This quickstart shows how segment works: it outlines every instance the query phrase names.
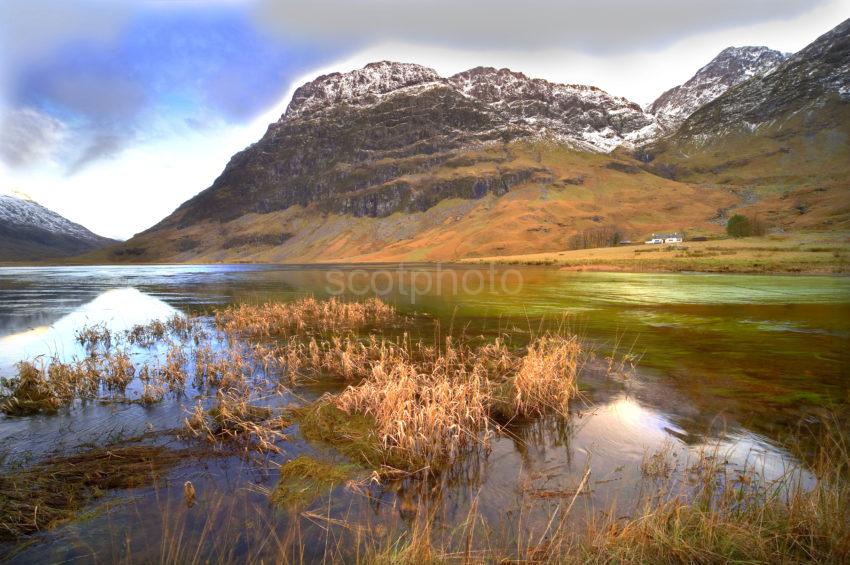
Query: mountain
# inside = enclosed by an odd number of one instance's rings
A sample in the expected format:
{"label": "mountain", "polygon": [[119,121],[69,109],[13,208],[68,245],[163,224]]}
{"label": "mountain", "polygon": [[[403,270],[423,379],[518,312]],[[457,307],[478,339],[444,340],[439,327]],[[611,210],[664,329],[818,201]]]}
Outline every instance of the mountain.
{"label": "mountain", "polygon": [[715,99],[730,88],[753,77],[766,75],[787,59],[788,55],[765,47],[747,46],[745,47],[729,47],[724,50],[686,82],[666,91],[648,107],[647,111],[658,118],[659,122],[669,129],[674,130],[696,110]]}
{"label": "mountain", "polygon": [[[213,185],[185,203],[157,225],[126,242],[92,257],[114,261],[418,261],[561,250],[577,232],[615,230],[634,240],[656,231],[687,230],[691,236],[721,233],[726,218],[734,211],[765,213],[774,228],[815,229],[847,225],[848,130],[846,23],[765,74],[744,64],[746,49],[728,53],[696,75],[730,83],[752,71],[752,75],[690,114],[673,133],[634,103],[589,86],[555,84],[506,69],[477,68],[446,78],[426,67],[381,61],[351,72],[324,75],[298,88],[284,115],[254,144],[233,156]],[[695,81],[679,91],[678,100],[699,100]]]}
{"label": "mountain", "polygon": [[764,75],[757,75],[731,88],[690,115],[672,135],[653,142],[637,153],[649,171],[680,181],[729,186],[745,197],[753,212],[763,212],[770,221],[790,228],[807,226],[848,227],[848,169],[850,165],[850,20],[846,20]]}
{"label": "mountain", "polygon": [[36,260],[69,257],[81,254],[115,243],[115,241],[98,235],[35,202],[22,193],[0,194],[0,261],[32,261]]}
{"label": "mountain", "polygon": [[429,68],[411,64],[379,62],[345,74],[336,73],[320,77],[298,89],[281,120],[271,125],[263,139],[233,157],[214,185],[180,207],[162,226],[186,224],[209,219],[229,220],[247,213],[265,213],[294,206],[315,204],[326,211],[365,216],[385,216],[397,211],[420,211],[447,197],[480,195],[492,191],[500,192],[536,174],[532,167],[507,171],[502,176],[451,182],[423,182],[422,176],[451,160],[458,150],[484,144],[549,137],[581,150],[604,151],[650,139],[658,125],[635,104],[592,87],[556,85],[505,70],[479,68],[445,79]]}

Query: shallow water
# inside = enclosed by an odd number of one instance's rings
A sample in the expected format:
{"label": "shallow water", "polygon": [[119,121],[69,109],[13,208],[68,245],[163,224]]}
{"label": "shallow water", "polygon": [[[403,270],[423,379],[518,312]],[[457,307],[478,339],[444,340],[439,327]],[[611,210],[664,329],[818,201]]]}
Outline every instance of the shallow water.
{"label": "shallow water", "polygon": [[[850,399],[850,279],[839,277],[776,277],[736,275],[567,273],[545,268],[389,266],[334,267],[219,266],[0,268],[0,376],[11,376],[16,361],[41,355],[81,358],[86,353],[74,340],[74,330],[85,324],[104,323],[117,330],[179,312],[200,312],[221,304],[293,299],[305,295],[327,296],[344,287],[344,297],[360,298],[374,291],[419,322],[414,331],[427,340],[449,333],[494,336],[507,329],[527,337],[548,323],[566,325],[602,356],[633,354],[639,359],[629,378],[607,379],[587,378],[581,383],[586,397],[575,403],[568,422],[547,418],[506,431],[494,439],[491,453],[469,469],[468,476],[435,486],[401,484],[369,488],[366,494],[340,488],[315,506],[326,518],[356,517],[356,521],[388,532],[411,528],[410,508],[432,503],[448,526],[465,518],[474,502],[477,513],[494,524],[508,516],[522,516],[523,524],[545,524],[563,501],[557,493],[572,493],[590,468],[590,487],[573,512],[590,515],[619,501],[635,499],[645,485],[638,468],[646,453],[669,448],[682,462],[707,448],[718,449],[733,467],[756,467],[765,477],[778,476],[795,463],[776,440],[801,418]],[[201,465],[177,468],[167,486],[112,495],[132,502],[42,535],[37,543],[13,554],[23,563],[36,558],[62,559],[88,555],[127,556],[122,532],[131,530],[142,539],[162,540],[173,527],[162,520],[164,506],[182,519],[185,544],[197,539],[208,516],[216,516],[219,529],[271,522],[282,530],[302,520],[309,557],[327,529],[315,515],[309,519],[271,508],[264,491],[275,484],[275,469],[232,458],[217,458]],[[193,400],[191,394],[147,408],[137,405],[84,405],[58,415],[0,419],[0,443],[9,460],[37,459],[39,455],[179,426]],[[302,441],[295,428],[277,463],[299,453],[328,453],[327,448]],[[182,481],[192,479],[202,496],[192,509],[181,507]],[[132,556],[142,560],[157,554],[143,543],[135,543]]]}

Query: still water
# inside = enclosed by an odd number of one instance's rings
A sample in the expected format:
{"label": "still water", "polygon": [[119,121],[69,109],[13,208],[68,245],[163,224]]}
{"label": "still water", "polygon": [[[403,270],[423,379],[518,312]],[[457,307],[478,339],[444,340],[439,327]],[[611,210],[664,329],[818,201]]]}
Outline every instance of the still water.
{"label": "still water", "polygon": [[[777,440],[800,421],[850,402],[850,279],[842,277],[801,277],[683,274],[566,273],[549,268],[379,266],[189,266],[0,268],[0,376],[13,376],[16,362],[47,354],[69,359],[86,355],[74,338],[76,328],[102,322],[117,330],[179,312],[203,313],[216,306],[242,302],[286,301],[307,295],[322,297],[339,292],[353,300],[375,292],[417,321],[416,331],[424,340],[448,333],[495,336],[504,331],[530,335],[548,323],[574,330],[598,356],[630,357],[637,362],[626,378],[582,379],[583,398],[576,402],[568,422],[546,418],[497,436],[491,453],[464,477],[435,487],[404,483],[370,487],[366,493],[340,487],[300,514],[274,509],[266,501],[276,479],[275,466],[222,456],[174,469],[164,486],[110,494],[108,511],[93,511],[87,519],[40,534],[25,547],[0,547],[17,561],[88,557],[146,559],[161,557],[164,545],[201,544],[213,515],[220,540],[241,531],[237,554],[263,556],[245,532],[269,524],[282,532],[301,521],[307,558],[332,536],[346,537],[328,526],[356,515],[356,523],[392,533],[411,528],[411,510],[426,501],[440,516],[447,530],[467,516],[474,501],[476,512],[494,526],[510,515],[521,515],[523,525],[545,524],[562,501],[534,493],[571,492],[590,468],[592,487],[574,512],[588,516],[619,501],[634,499],[643,487],[639,467],[646,454],[665,447],[683,460],[705,448],[720,449],[731,465],[756,467],[766,477],[783,473],[794,462]],[[0,419],[0,445],[6,462],[34,461],[43,456],[180,426],[194,400],[176,397],[149,408],[133,404],[76,406],[56,415]],[[296,426],[274,464],[301,453],[335,454],[299,438]],[[184,480],[192,480],[201,495],[192,509],[181,505]],[[300,396],[316,396],[323,391],[303,390]]]}

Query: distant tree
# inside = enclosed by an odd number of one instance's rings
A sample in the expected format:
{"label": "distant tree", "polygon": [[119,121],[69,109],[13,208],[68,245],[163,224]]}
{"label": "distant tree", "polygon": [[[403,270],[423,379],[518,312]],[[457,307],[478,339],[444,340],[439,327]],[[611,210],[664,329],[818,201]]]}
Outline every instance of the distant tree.
{"label": "distant tree", "polygon": [[575,234],[568,240],[568,247],[571,249],[583,249],[616,246],[624,239],[622,231],[615,226],[601,226],[599,227],[589,228]]}
{"label": "distant tree", "polygon": [[764,236],[767,232],[767,228],[765,224],[758,215],[759,214],[755,214],[749,217],[751,227],[751,234],[754,236]]}
{"label": "distant tree", "polygon": [[729,236],[737,238],[752,236],[752,225],[750,220],[745,216],[738,214],[736,214],[729,219],[726,226],[726,231]]}

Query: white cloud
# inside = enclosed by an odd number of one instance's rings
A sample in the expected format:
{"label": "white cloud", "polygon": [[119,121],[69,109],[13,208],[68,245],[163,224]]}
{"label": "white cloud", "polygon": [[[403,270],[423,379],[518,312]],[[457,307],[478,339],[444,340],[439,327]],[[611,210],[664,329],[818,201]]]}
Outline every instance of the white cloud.
{"label": "white cloud", "polygon": [[186,126],[173,129],[170,135],[147,140],[144,144],[126,148],[119,155],[91,163],[77,173],[68,175],[64,164],[55,163],[34,169],[16,169],[0,166],[0,185],[7,190],[19,190],[31,195],[33,199],[101,235],[124,239],[151,226],[169,214],[180,204],[213,183],[233,154],[260,138],[270,122],[277,120],[285,108],[282,102],[262,116],[247,125],[233,126],[220,122],[201,129]]}
{"label": "white cloud", "polygon": [[59,120],[32,108],[21,108],[14,110],[8,110],[0,113],[0,159],[8,165],[16,167],[26,167],[44,164],[51,161],[64,140],[67,136],[68,130],[67,126]]}

